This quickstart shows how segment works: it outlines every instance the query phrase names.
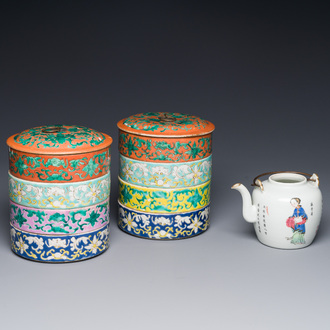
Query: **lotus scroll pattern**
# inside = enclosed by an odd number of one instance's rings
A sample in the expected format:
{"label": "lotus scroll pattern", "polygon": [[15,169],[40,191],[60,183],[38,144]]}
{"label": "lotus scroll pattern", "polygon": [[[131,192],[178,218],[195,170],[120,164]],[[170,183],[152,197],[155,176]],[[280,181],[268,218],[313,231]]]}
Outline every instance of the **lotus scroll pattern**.
{"label": "lotus scroll pattern", "polygon": [[131,185],[119,179],[119,203],[135,210],[142,211],[160,213],[176,213],[196,210],[209,204],[210,200],[210,181],[207,182],[201,185],[188,188],[169,189],[153,188],[147,188]]}
{"label": "lotus scroll pattern", "polygon": [[15,227],[22,230],[39,234],[53,234],[57,235],[78,234],[98,229],[109,222],[109,202],[107,201],[99,204],[83,208],[62,210],[52,209],[43,209],[27,207],[11,202],[10,205],[10,223]]}
{"label": "lotus scroll pattern", "polygon": [[65,262],[82,260],[96,256],[103,252],[108,248],[109,242],[109,226],[107,225],[98,230],[81,235],[67,236],[57,236],[37,235],[25,232],[12,226],[10,231],[11,237],[11,242],[12,250],[17,254],[22,257],[37,261]]}
{"label": "lotus scroll pattern", "polygon": [[196,211],[178,214],[164,214],[160,215],[144,213],[131,210],[119,204],[119,227],[126,232],[137,236],[155,239],[175,239],[191,237],[199,234],[205,231],[209,225],[209,213],[210,207],[208,206]]}
{"label": "lotus scroll pattern", "polygon": [[184,163],[175,164],[167,163],[163,163],[143,162],[121,156],[120,157],[120,177],[127,182],[141,186],[171,188],[189,187],[205,183],[211,179],[211,173],[212,161],[210,156],[202,160]]}
{"label": "lotus scroll pattern", "polygon": [[110,193],[110,172],[104,176],[92,180],[80,182],[75,182],[59,184],[48,183],[47,185],[37,182],[21,180],[9,174],[9,196],[12,201],[21,205],[40,208],[53,209],[63,208],[62,209],[83,207],[96,204],[102,202],[108,198]]}

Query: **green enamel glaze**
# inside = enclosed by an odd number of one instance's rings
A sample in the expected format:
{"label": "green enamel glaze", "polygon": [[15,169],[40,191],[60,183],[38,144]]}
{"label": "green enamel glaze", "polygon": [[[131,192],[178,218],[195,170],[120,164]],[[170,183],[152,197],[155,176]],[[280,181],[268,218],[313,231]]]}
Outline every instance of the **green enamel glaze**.
{"label": "green enamel glaze", "polygon": [[46,215],[44,211],[27,210],[27,214],[29,218],[30,217],[36,216],[37,218],[38,219],[34,221],[37,223],[43,224],[42,223],[44,220],[44,218]]}
{"label": "green enamel glaze", "polygon": [[95,223],[96,223],[98,218],[99,218],[100,214],[99,214],[94,211],[92,211],[89,218],[85,220],[85,221],[89,223],[94,227]]}
{"label": "green enamel glaze", "polygon": [[49,218],[50,221],[61,222],[65,223],[65,216],[64,214],[56,213],[52,215]]}
{"label": "green enamel glaze", "polygon": [[82,158],[84,159],[71,160],[70,163],[71,169],[70,167],[69,171],[72,172],[76,170],[81,166],[79,165],[83,165],[84,164],[84,160],[88,158]]}
{"label": "green enamel glaze", "polygon": [[[129,189],[127,185],[126,185],[124,186],[123,187],[123,188],[120,193],[120,199],[124,202],[122,203],[127,203],[132,197],[131,192],[130,194]],[[120,187],[122,187],[121,185]]]}
{"label": "green enamel glaze", "polygon": [[[131,138],[127,138],[129,139],[122,145],[126,148],[127,148],[128,155],[130,156],[134,151],[138,150],[138,147],[136,147],[133,143]],[[139,140],[138,142],[138,146],[139,146]],[[140,145],[141,147],[141,144]]]}
{"label": "green enamel glaze", "polygon": [[79,211],[74,211],[70,212],[70,217],[72,222],[75,223],[79,221],[79,220],[74,217],[77,215],[79,215],[86,216],[87,212],[86,210],[77,210]]}
{"label": "green enamel glaze", "polygon": [[38,178],[42,181],[50,181],[48,182],[57,181],[70,181],[72,178],[72,176],[68,176],[68,173],[62,170],[59,171],[59,173],[55,173],[51,174],[51,170],[42,170],[42,172],[36,172],[38,176]]}
{"label": "green enamel glaze", "polygon": [[21,210],[19,208],[17,215],[16,214],[15,219],[20,226],[21,227],[26,221],[27,223],[27,221],[22,214]]}
{"label": "green enamel glaze", "polygon": [[21,157],[19,157],[19,159],[13,164],[16,166],[17,170],[21,176],[23,174],[25,170],[29,168],[29,166],[25,164],[24,163]]}
{"label": "green enamel glaze", "polygon": [[68,163],[63,160],[56,158],[50,158],[52,159],[48,159],[46,163],[43,165],[46,167],[52,166],[56,167],[60,167],[62,166],[66,168]]}

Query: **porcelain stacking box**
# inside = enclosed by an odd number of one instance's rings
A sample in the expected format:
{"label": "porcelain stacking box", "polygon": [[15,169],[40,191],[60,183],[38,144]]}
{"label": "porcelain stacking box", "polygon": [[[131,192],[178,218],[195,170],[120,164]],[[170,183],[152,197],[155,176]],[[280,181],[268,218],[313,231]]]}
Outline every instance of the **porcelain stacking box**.
{"label": "porcelain stacking box", "polygon": [[54,262],[63,262],[83,260],[98,255],[107,249],[109,242],[109,206],[110,184],[110,147],[112,140],[110,136],[85,127],[75,126],[56,125],[32,128],[10,137],[7,141],[9,148],[9,183],[11,239],[12,250],[18,255],[35,261]]}
{"label": "porcelain stacking box", "polygon": [[156,112],[133,115],[118,122],[119,134],[120,168],[119,179],[119,227],[127,233],[141,237],[152,239],[176,239],[192,237],[205,231],[209,224],[211,165],[212,144],[211,135],[215,125],[198,117],[177,113]]}
{"label": "porcelain stacking box", "polygon": [[[243,216],[246,221],[254,224],[255,231],[260,242],[271,247],[286,249],[296,249],[306,247],[312,243],[316,235],[321,220],[322,208],[322,195],[319,188],[319,177],[315,174],[312,175],[298,172],[292,172],[272,172],[259,175],[253,181],[254,190],[251,197],[249,192],[242,184],[238,183],[232,186],[232,189],[238,190],[241,194],[243,199]],[[270,177],[262,182],[259,178],[266,175]]]}

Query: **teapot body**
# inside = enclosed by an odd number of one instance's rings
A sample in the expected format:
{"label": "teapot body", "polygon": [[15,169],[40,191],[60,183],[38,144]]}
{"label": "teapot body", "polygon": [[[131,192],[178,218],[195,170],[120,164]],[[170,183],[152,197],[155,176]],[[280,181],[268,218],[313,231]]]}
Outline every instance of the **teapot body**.
{"label": "teapot body", "polygon": [[254,226],[257,237],[261,243],[272,247],[286,249],[294,249],[306,247],[312,243],[317,233],[321,218],[322,210],[322,195],[318,185],[318,177],[316,182],[306,180],[304,176],[297,174],[280,173],[271,176],[266,180],[262,182],[260,187],[255,187],[252,196],[252,203],[256,210],[256,219]]}

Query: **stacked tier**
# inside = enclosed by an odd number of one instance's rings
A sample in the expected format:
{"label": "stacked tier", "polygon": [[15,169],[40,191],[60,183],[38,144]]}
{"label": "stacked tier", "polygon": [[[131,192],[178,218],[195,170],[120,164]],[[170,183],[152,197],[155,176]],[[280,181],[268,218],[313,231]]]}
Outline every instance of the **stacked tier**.
{"label": "stacked tier", "polygon": [[54,262],[62,262],[83,260],[97,255],[105,251],[109,244],[109,207],[110,185],[110,146],[113,140],[108,135],[80,126],[71,126],[58,125],[37,127],[12,136],[7,141],[9,148],[9,181],[10,215],[12,250],[20,256],[37,261]]}
{"label": "stacked tier", "polygon": [[120,131],[119,140],[120,162],[119,185],[119,227],[126,232],[141,237],[155,239],[175,239],[191,237],[200,234],[208,228],[209,218],[211,167],[211,154],[212,148],[211,133],[214,129],[214,124],[196,117],[178,113],[166,113],[158,112],[140,114],[121,120],[118,125]]}

